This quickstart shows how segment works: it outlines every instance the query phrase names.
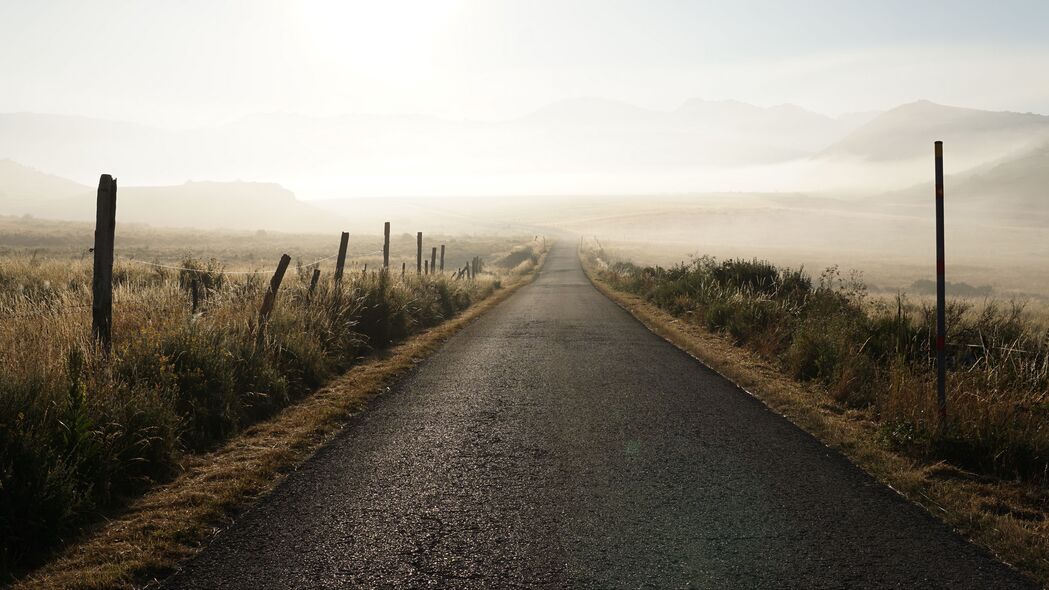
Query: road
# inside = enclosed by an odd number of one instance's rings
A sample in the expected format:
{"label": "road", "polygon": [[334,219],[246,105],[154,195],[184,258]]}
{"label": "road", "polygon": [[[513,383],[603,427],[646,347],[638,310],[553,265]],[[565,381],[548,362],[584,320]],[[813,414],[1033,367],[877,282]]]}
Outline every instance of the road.
{"label": "road", "polygon": [[1033,588],[1016,574],[709,369],[651,333],[587,282],[571,246],[554,247],[539,278],[460,332],[348,425],[343,432],[166,582],[167,588],[336,588],[340,587],[759,588]]}

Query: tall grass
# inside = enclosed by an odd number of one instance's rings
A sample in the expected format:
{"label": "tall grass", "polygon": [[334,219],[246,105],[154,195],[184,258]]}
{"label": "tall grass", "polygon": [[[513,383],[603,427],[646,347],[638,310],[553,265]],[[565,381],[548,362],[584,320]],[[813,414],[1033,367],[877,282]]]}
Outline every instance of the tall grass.
{"label": "tall grass", "polygon": [[604,263],[596,252],[588,253],[602,278],[615,288],[639,295],[670,313],[731,336],[734,341],[772,360],[794,378],[821,385],[832,398],[847,406],[866,409],[879,422],[884,443],[921,459],[944,460],[979,473],[1044,483],[1049,482],[1049,330],[1018,303],[989,301],[980,306],[956,300],[948,303],[948,419],[941,424],[936,410],[934,369],[935,319],[933,306],[898,295],[893,301],[869,297],[861,280],[830,268],[818,277],[758,260],[718,260],[704,256],[672,267],[642,267],[626,262]]}
{"label": "tall grass", "polygon": [[[182,454],[210,449],[251,423],[271,415],[353,364],[359,357],[455,315],[500,287],[496,277],[456,281],[446,277],[348,272],[340,288],[322,280],[312,297],[307,297],[310,267],[287,273],[274,312],[264,328],[258,327],[257,310],[269,276],[229,274],[215,261],[185,260],[182,265],[192,271],[120,264],[115,268],[113,351],[107,359],[90,340],[90,262],[18,257],[0,259],[0,573],[29,565],[85,522],[148,486],[176,474]],[[191,290],[195,281],[201,299],[196,314],[191,310]]]}

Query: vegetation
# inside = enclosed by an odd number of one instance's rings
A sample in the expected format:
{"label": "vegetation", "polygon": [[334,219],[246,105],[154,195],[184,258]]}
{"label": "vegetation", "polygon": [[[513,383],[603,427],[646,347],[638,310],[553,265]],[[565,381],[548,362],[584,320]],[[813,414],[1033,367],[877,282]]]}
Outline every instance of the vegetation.
{"label": "vegetation", "polygon": [[[158,482],[178,474],[181,456],[209,450],[256,421],[269,417],[359,361],[361,357],[451,317],[500,288],[499,276],[488,273],[474,280],[455,280],[449,276],[401,276],[399,268],[388,276],[350,265],[339,289],[328,276],[309,294],[310,264],[290,269],[281,287],[275,311],[264,326],[258,325],[258,305],[268,284],[269,273],[232,273],[216,260],[184,259],[174,268],[118,262],[114,270],[114,347],[108,358],[90,340],[91,261],[42,256],[12,255],[0,260],[0,405],[0,572],[27,567],[79,527]],[[193,290],[199,299],[193,311]]]}
{"label": "vegetation", "polygon": [[675,316],[729,335],[736,342],[771,360],[796,379],[820,385],[839,403],[868,412],[880,425],[884,445],[919,459],[943,460],[978,473],[1042,484],[1049,482],[1049,329],[1025,313],[1022,304],[989,302],[980,307],[958,300],[948,304],[949,413],[946,422],[939,421],[934,392],[934,361],[935,323],[934,308],[924,302],[911,302],[901,295],[890,301],[869,297],[861,280],[830,268],[815,279],[799,270],[778,267],[759,260],[716,260],[705,256],[670,267],[641,267],[624,261],[608,265],[590,251],[591,262],[600,268],[600,278],[616,289],[635,294]]}

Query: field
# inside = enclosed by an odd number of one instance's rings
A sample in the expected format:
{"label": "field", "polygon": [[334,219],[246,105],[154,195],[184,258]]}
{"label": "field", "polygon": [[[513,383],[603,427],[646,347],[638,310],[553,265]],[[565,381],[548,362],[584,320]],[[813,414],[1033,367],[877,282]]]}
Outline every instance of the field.
{"label": "field", "polygon": [[972,472],[1045,484],[1049,478],[1049,318],[1015,301],[953,299],[948,305],[949,410],[946,422],[938,419],[934,389],[935,308],[923,298],[871,296],[861,278],[831,267],[816,277],[798,269],[777,266],[762,260],[719,260],[704,256],[671,266],[640,266],[617,259],[600,249],[590,249],[592,263],[601,266],[600,276],[615,288],[638,295],[669,313],[731,336],[734,342],[778,363],[789,376],[823,387],[837,403],[867,411],[881,426],[885,444],[922,460],[944,460]]}
{"label": "field", "polygon": [[[179,474],[181,457],[209,450],[251,424],[278,412],[370,354],[455,315],[499,289],[505,277],[530,270],[542,245],[531,236],[427,238],[424,251],[442,243],[447,245],[447,273],[415,275],[415,234],[393,235],[390,274],[380,273],[382,236],[351,236],[345,277],[338,288],[331,277],[339,236],[169,231],[138,227],[118,229],[114,273],[113,352],[105,356],[90,338],[91,226],[8,218],[0,220],[0,446],[0,486],[6,497],[0,512],[0,571],[12,572],[31,565],[75,532],[155,484]],[[264,325],[258,321],[259,304],[281,252],[292,254],[294,263],[281,285],[274,313]],[[477,255],[484,259],[484,272],[469,280],[451,274]],[[313,267],[323,271],[312,295],[309,285]]]}

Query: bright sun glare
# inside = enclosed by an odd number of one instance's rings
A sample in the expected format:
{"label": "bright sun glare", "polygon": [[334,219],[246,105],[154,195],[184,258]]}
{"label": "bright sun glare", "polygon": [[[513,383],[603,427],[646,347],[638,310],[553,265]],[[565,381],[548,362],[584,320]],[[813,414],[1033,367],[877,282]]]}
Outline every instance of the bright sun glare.
{"label": "bright sun glare", "polygon": [[304,33],[320,59],[342,65],[355,73],[386,83],[403,84],[427,77],[432,70],[433,50],[440,41],[441,34],[456,11],[461,0],[307,0],[301,5]]}

